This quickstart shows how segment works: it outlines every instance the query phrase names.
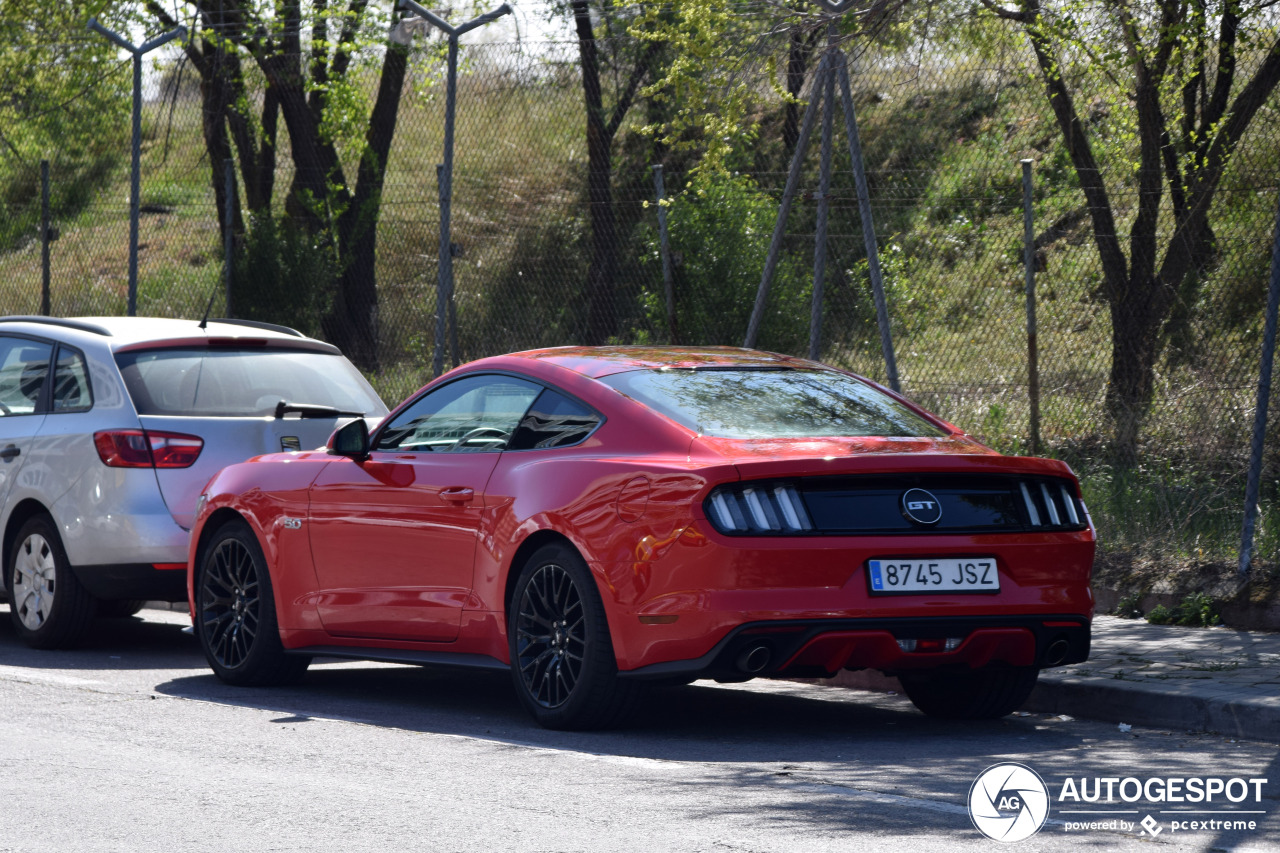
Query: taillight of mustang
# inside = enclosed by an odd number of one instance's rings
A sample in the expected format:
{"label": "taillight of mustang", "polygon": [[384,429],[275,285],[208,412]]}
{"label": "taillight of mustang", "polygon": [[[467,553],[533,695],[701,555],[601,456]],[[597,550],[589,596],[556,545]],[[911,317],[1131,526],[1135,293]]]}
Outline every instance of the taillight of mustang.
{"label": "taillight of mustang", "polygon": [[986,533],[1080,531],[1089,528],[1088,517],[1074,483],[1059,477],[992,474],[928,473],[802,477],[785,480],[766,480],[731,483],[715,487],[705,499],[704,514],[719,533],[733,536],[880,535],[919,535],[923,533],[978,534]]}
{"label": "taillight of mustang", "polygon": [[203,448],[203,441],[200,437],[178,433],[136,429],[122,429],[96,432],[93,440],[99,455],[106,466],[121,468],[186,468],[195,463]]}

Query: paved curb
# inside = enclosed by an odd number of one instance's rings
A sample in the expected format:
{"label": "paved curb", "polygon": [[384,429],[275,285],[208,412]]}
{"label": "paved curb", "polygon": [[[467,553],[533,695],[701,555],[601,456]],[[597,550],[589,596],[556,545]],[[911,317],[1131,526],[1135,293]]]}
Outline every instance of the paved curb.
{"label": "paved curb", "polygon": [[[1274,742],[1280,739],[1280,696],[1263,697],[1222,685],[1196,685],[1189,687],[1186,682],[1163,683],[1155,690],[1151,684],[1109,679],[1092,679],[1046,671],[1023,708],[1027,711],[1070,715],[1084,719],[1187,731],[1210,731],[1239,738]],[[826,685],[881,692],[902,693],[899,681],[875,671],[844,672],[819,682]]]}
{"label": "paved curb", "polygon": [[1024,707],[1026,710],[1057,713],[1112,722],[1189,731],[1210,731],[1245,739],[1272,741],[1280,740],[1280,696],[1260,697],[1223,685],[1187,687],[1185,683],[1166,683],[1153,690],[1151,685],[1121,681],[1076,681],[1071,677],[1056,677],[1051,673],[1044,675]]}

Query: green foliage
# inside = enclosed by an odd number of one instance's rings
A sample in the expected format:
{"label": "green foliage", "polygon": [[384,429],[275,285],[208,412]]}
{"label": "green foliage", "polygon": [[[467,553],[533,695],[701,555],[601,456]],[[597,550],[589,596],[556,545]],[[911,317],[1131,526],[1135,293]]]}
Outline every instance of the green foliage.
{"label": "green foliage", "polygon": [[[775,200],[760,191],[749,178],[709,171],[696,176],[684,192],[670,200],[668,218],[672,252],[675,259],[676,314],[680,340],[739,345],[750,318],[777,213]],[[786,352],[804,351],[808,337],[808,307],[811,289],[804,257],[789,252],[781,258],[774,276],[760,346]],[[647,290],[642,298],[653,327],[663,329],[667,325],[663,291]],[[648,262],[661,263],[656,232],[650,240]]]}
{"label": "green foliage", "polygon": [[1136,593],[1130,593],[1120,598],[1113,611],[1113,615],[1127,619],[1138,619],[1144,617],[1140,607],[1140,595]]}
{"label": "green foliage", "polygon": [[[503,260],[485,286],[462,294],[459,310],[463,351],[467,353],[492,353],[560,345],[577,337],[585,321],[585,305],[575,284],[586,279],[586,229],[584,220],[571,211],[548,210],[541,219],[521,225],[514,236],[514,245],[508,258]],[[529,311],[533,311],[540,322],[530,322]]]}
{"label": "green foliage", "polygon": [[100,0],[69,0],[38,4],[30,0],[6,0],[0,19],[0,249],[13,248],[36,236],[40,212],[39,160],[50,161],[52,213],[59,219],[73,215],[104,185],[113,167],[127,155],[130,74],[116,57],[116,49],[103,37],[86,31],[85,23],[91,16],[106,17],[106,26],[123,27],[112,6]]}
{"label": "green foliage", "polygon": [[1199,627],[1207,627],[1219,624],[1221,620],[1217,612],[1217,602],[1205,593],[1193,593],[1184,598],[1175,611],[1175,623],[1181,625]]}
{"label": "green foliage", "polygon": [[725,50],[726,44],[743,35],[744,17],[734,4],[717,0],[681,0],[677,3],[648,5],[629,29],[641,41],[663,43],[671,59],[661,78],[649,85],[642,94],[665,107],[666,121],[647,126],[643,131],[657,137],[662,144],[677,150],[696,150],[701,154],[694,171],[729,172],[733,155],[744,148],[750,149],[758,128],[747,117],[755,96],[740,73],[742,61]]}
{"label": "green foliage", "polygon": [[311,336],[319,336],[322,318],[328,310],[338,275],[336,262],[329,246],[287,217],[259,216],[250,220],[244,244],[236,255],[232,288],[232,306],[235,316],[287,325]]}
{"label": "green foliage", "polygon": [[1208,627],[1220,624],[1220,618],[1217,612],[1217,602],[1210,596],[1204,593],[1193,593],[1188,595],[1172,610],[1160,605],[1156,606],[1146,617],[1150,624],[1169,624],[1190,627]]}

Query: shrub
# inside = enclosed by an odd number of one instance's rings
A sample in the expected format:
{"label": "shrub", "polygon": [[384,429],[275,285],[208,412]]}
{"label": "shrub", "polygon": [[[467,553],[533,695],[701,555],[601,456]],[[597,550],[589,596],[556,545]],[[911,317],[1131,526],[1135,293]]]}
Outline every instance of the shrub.
{"label": "shrub", "polygon": [[243,248],[236,256],[232,286],[232,310],[237,317],[284,324],[314,337],[320,333],[322,319],[329,307],[338,276],[331,248],[288,218],[265,215],[251,218]]}
{"label": "shrub", "polygon": [[[748,326],[777,214],[778,202],[758,189],[752,180],[741,175],[716,175],[697,175],[685,191],[671,199],[668,218],[673,258],[678,334],[681,343],[718,344],[740,344]],[[760,335],[760,347],[785,352],[803,352],[807,346],[810,295],[808,261],[802,253],[783,252],[775,272]],[[648,318],[655,329],[666,328],[664,295],[660,292],[647,291],[643,297]],[[649,261],[661,263],[656,233],[649,242]]]}

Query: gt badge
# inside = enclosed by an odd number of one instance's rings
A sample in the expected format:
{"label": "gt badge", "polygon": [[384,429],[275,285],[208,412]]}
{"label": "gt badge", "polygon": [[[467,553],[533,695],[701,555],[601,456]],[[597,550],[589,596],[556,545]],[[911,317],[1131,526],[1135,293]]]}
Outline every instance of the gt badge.
{"label": "gt badge", "polygon": [[901,505],[904,515],[911,521],[924,526],[931,526],[937,524],[942,516],[942,507],[936,496],[924,489],[912,488],[903,493],[901,500]]}

